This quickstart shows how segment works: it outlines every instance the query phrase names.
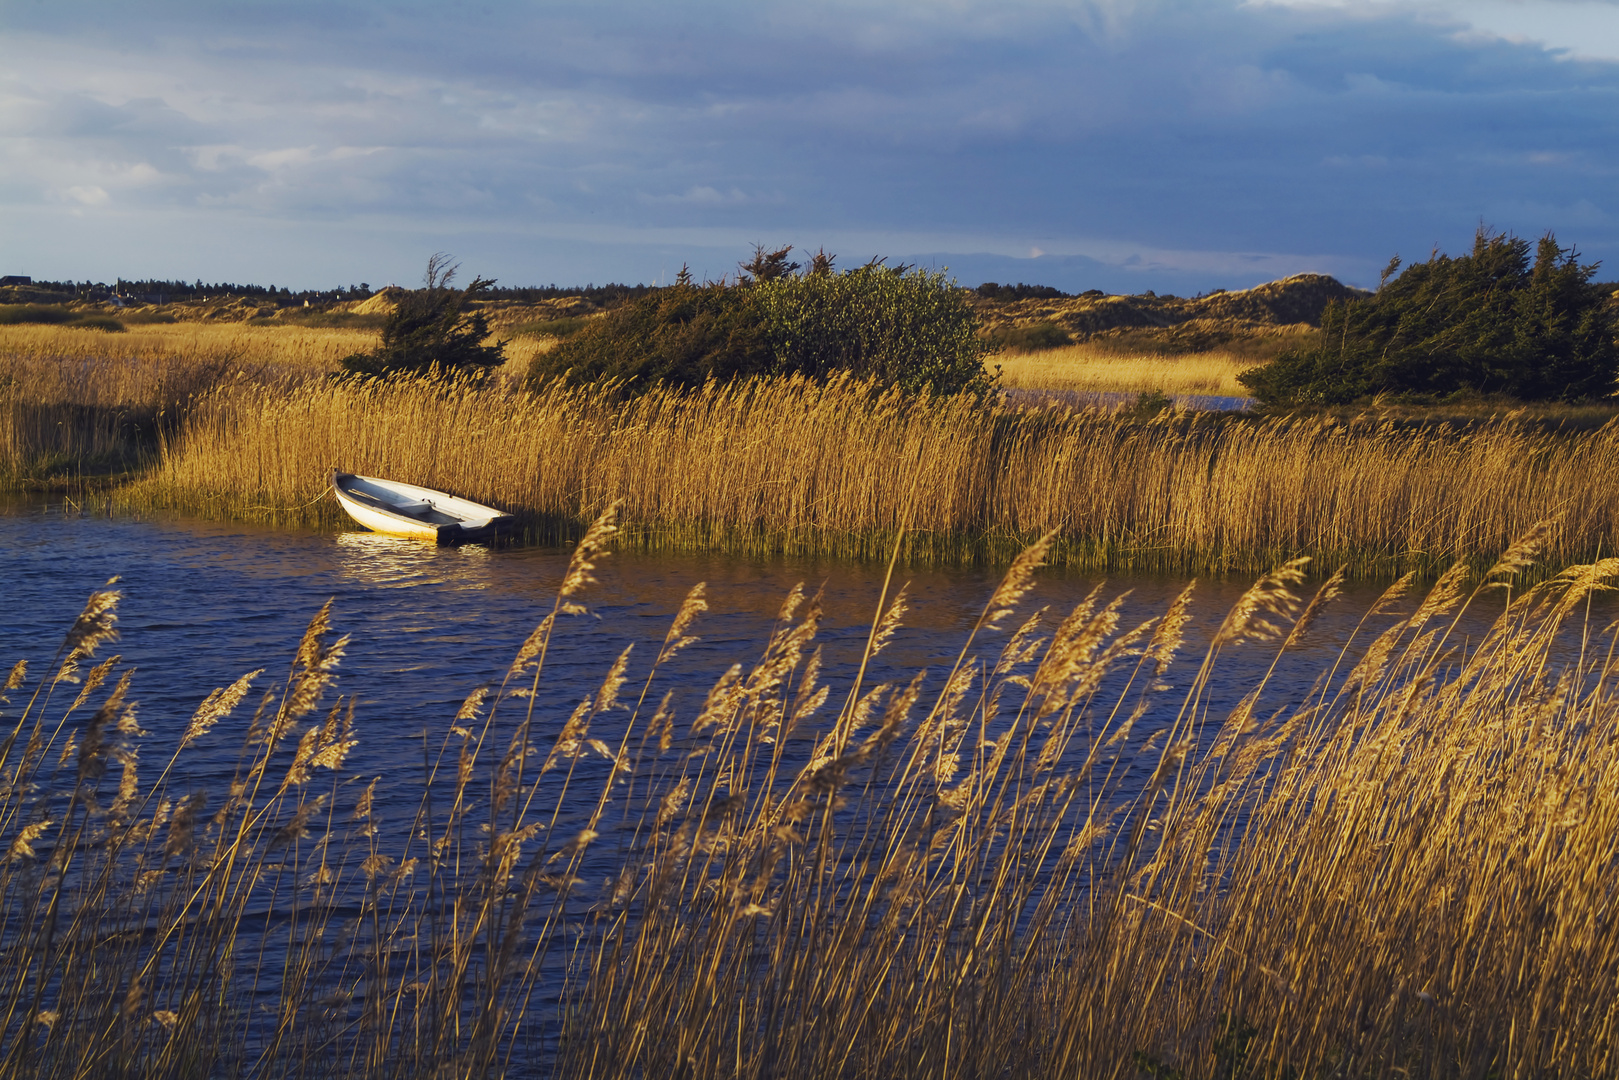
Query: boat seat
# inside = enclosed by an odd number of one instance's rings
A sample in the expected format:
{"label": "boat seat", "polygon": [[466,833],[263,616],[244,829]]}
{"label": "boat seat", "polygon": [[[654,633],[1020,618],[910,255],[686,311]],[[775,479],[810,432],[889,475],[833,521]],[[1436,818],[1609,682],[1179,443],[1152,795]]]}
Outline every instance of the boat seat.
{"label": "boat seat", "polygon": [[430,502],[422,500],[412,502],[387,504],[396,512],[403,515],[415,517],[423,516],[432,511],[433,507]]}

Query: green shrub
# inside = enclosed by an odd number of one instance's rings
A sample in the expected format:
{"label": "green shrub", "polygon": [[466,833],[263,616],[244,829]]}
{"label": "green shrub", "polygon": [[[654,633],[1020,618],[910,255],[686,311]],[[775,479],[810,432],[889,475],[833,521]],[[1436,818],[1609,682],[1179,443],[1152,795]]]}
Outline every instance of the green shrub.
{"label": "green shrub", "polygon": [[1470,255],[1453,258],[1437,254],[1388,281],[1400,265],[1397,258],[1390,263],[1378,292],[1369,298],[1326,307],[1318,345],[1286,351],[1267,364],[1246,371],[1238,377],[1265,406],[1340,404],[1382,393],[1432,397],[1471,393],[1508,395],[1523,400],[1576,400],[1610,396],[1619,368],[1612,313],[1606,291],[1592,283],[1596,265],[1580,266],[1574,249],[1561,249],[1550,234],[1542,239],[1531,267],[1528,241],[1480,229]]}
{"label": "green shrub", "polygon": [[1073,345],[1073,338],[1065,329],[1055,323],[1043,322],[1031,325],[1004,327],[991,335],[991,340],[1004,349],[1017,352],[1033,352]]}
{"label": "green shrub", "polygon": [[559,339],[569,338],[583,329],[590,320],[583,317],[565,317],[553,319],[529,321],[511,327],[511,332],[516,335],[536,338],[551,337]]}
{"label": "green shrub", "polygon": [[41,324],[61,324],[71,322],[78,318],[77,313],[66,307],[51,305],[17,304],[0,306],[0,325]]}
{"label": "green shrub", "polygon": [[727,380],[738,376],[799,374],[821,379],[844,372],[914,392],[952,393],[988,390],[993,380],[983,367],[983,357],[995,347],[979,337],[977,317],[958,289],[933,272],[871,264],[843,273],[832,272],[830,256],[821,256],[806,274],[754,272],[738,284],[694,284],[687,277],[594,320],[556,348],[530,362],[531,386],[565,374],[575,383],[617,379],[632,393],[657,385],[698,386],[710,379]]}
{"label": "green shrub", "polygon": [[1174,409],[1174,400],[1162,391],[1158,389],[1140,392],[1129,406],[1124,410],[1125,414],[1137,419],[1151,419],[1166,411]]}
{"label": "green shrub", "polygon": [[114,317],[102,315],[88,315],[63,324],[73,328],[92,329],[115,333],[126,332],[126,327],[123,322]]}
{"label": "green shrub", "polygon": [[485,313],[470,306],[494,284],[492,279],[475,278],[465,289],[455,290],[449,287],[457,268],[445,256],[436,254],[429,261],[423,289],[406,293],[382,324],[381,343],[373,352],[352,354],[339,362],[346,372],[378,377],[400,374],[424,374],[435,369],[448,372],[480,372],[503,362],[505,341],[483,345],[490,332]]}
{"label": "green shrub", "polygon": [[650,293],[589,323],[559,346],[531,360],[529,378],[531,386],[565,374],[575,384],[618,380],[633,392],[658,385],[698,387],[710,378],[725,380],[738,376],[769,373],[774,357],[754,289],[718,284],[698,285],[682,282]]}
{"label": "green shrub", "polygon": [[993,382],[982,362],[996,347],[979,336],[979,319],[963,293],[941,273],[871,263],[849,271],[788,275],[757,283],[752,289],[767,323],[777,374],[804,374],[821,379],[841,371],[913,392],[925,390],[948,394],[986,391]]}
{"label": "green shrub", "polygon": [[[386,325],[390,315],[378,312],[363,313],[293,308],[282,313],[281,320],[312,328],[365,329],[381,329]],[[264,320],[268,324],[274,324],[274,320]]]}
{"label": "green shrub", "polygon": [[133,325],[155,325],[174,324],[179,320],[171,313],[163,311],[144,311],[131,313],[120,316],[120,321],[124,323],[126,327]]}

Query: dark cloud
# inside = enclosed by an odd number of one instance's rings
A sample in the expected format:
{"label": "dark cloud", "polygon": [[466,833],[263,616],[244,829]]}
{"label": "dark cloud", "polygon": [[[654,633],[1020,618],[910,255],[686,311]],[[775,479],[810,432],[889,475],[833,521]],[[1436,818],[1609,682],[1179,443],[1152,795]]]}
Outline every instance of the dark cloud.
{"label": "dark cloud", "polygon": [[[239,277],[406,276],[426,250],[450,246],[469,266],[513,280],[652,278],[683,251],[703,274],[727,273],[750,240],[824,244],[854,259],[921,252],[1008,278],[1067,275],[1053,284],[1188,291],[1239,286],[1292,270],[1325,269],[1365,281],[1392,254],[1464,245],[1480,220],[1531,235],[1551,228],[1595,257],[1619,258],[1619,211],[1611,178],[1619,164],[1619,67],[1466,31],[1464,23],[1395,5],[1341,8],[1242,5],[1231,1],[842,4],[461,3],[97,4],[12,2],[0,14],[0,211],[12,223],[56,213],[97,216],[94,249],[45,241],[51,230],[24,225],[7,257],[44,276],[147,272],[109,259],[151,258],[151,222],[170,223],[170,260],[216,260],[175,273]],[[288,235],[309,237],[297,261],[255,268],[251,260],[280,259]]]}

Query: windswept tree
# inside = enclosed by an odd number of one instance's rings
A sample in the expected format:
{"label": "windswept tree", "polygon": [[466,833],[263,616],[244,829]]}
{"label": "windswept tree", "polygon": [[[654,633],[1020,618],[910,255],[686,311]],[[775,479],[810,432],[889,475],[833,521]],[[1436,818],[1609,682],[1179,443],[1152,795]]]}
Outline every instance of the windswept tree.
{"label": "windswept tree", "polygon": [[374,352],[353,354],[339,361],[344,371],[381,378],[397,374],[423,374],[435,369],[445,372],[484,372],[503,363],[505,341],[484,345],[490,333],[486,314],[473,305],[494,285],[494,279],[476,278],[462,290],[451,287],[458,267],[445,253],[438,253],[429,258],[422,289],[404,294],[382,328],[380,345]]}
{"label": "windswept tree", "polygon": [[793,249],[791,245],[778,249],[768,251],[763,244],[755,244],[753,258],[745,263],[739,263],[740,283],[745,286],[758,282],[766,282],[789,276],[800,268],[800,263],[789,261],[788,257]]}
{"label": "windswept tree", "polygon": [[1428,261],[1411,265],[1397,276],[1399,258],[1391,261],[1377,292],[1370,297],[1327,306],[1318,345],[1285,352],[1269,363],[1238,376],[1263,404],[1274,406],[1340,404],[1383,393],[1439,397],[1458,393],[1503,394],[1523,400],[1583,400],[1613,395],[1619,368],[1612,297],[1592,281],[1598,264],[1580,265],[1577,250],[1561,248],[1550,233],[1541,239],[1531,263],[1530,241],[1480,228],[1470,254],[1452,258],[1435,252]]}

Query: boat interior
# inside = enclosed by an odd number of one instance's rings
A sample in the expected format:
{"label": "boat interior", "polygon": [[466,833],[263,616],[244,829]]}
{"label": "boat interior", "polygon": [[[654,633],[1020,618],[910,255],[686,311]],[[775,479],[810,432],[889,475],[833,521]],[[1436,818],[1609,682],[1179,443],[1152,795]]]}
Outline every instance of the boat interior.
{"label": "boat interior", "polygon": [[359,484],[343,484],[343,492],[350,497],[380,509],[426,523],[436,525],[457,523],[463,519],[442,512],[425,501],[398,501],[378,495]]}

